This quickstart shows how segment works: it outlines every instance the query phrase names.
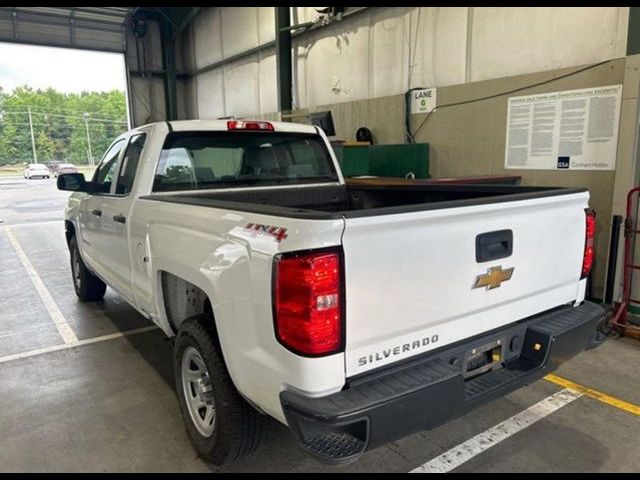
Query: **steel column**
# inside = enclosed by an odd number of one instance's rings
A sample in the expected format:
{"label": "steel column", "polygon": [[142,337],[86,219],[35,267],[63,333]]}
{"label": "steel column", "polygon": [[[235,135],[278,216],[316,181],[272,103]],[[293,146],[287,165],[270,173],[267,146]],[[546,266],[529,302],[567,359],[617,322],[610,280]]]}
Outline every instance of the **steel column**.
{"label": "steel column", "polygon": [[290,7],[275,7],[276,31],[276,51],[277,73],[278,108],[282,112],[287,112],[292,110],[292,56],[290,22]]}
{"label": "steel column", "polygon": [[640,53],[640,7],[629,7],[629,15],[627,39],[627,55],[632,55]]}
{"label": "steel column", "polygon": [[163,18],[160,20],[161,38],[161,44],[163,63],[163,69],[165,73],[164,80],[165,108],[166,115],[165,116],[168,121],[177,119],[177,83],[175,57],[175,41],[172,36],[172,26],[168,20]]}

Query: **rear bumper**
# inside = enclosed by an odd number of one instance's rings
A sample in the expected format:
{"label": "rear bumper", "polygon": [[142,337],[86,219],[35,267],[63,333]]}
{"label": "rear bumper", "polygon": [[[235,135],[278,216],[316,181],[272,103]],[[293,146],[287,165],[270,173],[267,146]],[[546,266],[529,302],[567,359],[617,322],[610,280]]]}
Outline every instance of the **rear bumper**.
{"label": "rear bumper", "polygon": [[[351,380],[347,388],[330,396],[313,398],[291,391],[282,391],[280,398],[289,426],[298,437],[304,449],[326,463],[347,463],[358,459],[366,450],[443,423],[481,404],[505,395],[542,377],[581,351],[599,345],[603,339],[596,331],[605,314],[603,308],[591,302],[585,302],[578,307],[565,307],[531,318],[497,331],[457,344],[404,364]],[[502,367],[465,379],[465,359],[471,351],[488,344],[502,345]]]}

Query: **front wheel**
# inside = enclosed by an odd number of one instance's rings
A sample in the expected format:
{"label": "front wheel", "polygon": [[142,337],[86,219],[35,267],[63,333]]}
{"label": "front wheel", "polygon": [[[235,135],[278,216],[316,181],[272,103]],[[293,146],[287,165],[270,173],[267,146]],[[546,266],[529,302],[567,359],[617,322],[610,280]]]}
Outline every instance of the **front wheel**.
{"label": "front wheel", "polygon": [[106,290],[106,284],[88,270],[81,257],[75,234],[69,242],[70,257],[72,274],[75,292],[79,299],[84,302],[96,301],[103,298]]}
{"label": "front wheel", "polygon": [[174,358],[175,386],[181,411],[191,441],[199,455],[204,459],[216,465],[221,465],[235,461],[255,451],[258,446],[262,432],[263,416],[250,406],[237,392],[229,375],[216,339],[204,326],[213,326],[213,318],[209,315],[203,314],[186,319],[181,326],[176,337]]}

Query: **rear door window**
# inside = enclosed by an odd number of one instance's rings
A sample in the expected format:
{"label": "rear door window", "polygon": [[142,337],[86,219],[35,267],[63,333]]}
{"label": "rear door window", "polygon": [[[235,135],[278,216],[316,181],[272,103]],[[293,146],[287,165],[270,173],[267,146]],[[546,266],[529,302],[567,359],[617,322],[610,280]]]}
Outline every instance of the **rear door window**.
{"label": "rear door window", "polygon": [[108,149],[96,170],[93,181],[94,187],[94,191],[97,193],[110,193],[112,182],[114,179],[119,155],[125,144],[124,138],[113,143],[109,149]]}
{"label": "rear door window", "polygon": [[133,135],[130,140],[122,160],[121,166],[116,187],[116,194],[123,195],[127,195],[131,191],[140,159],[146,139],[146,133],[135,135]]}

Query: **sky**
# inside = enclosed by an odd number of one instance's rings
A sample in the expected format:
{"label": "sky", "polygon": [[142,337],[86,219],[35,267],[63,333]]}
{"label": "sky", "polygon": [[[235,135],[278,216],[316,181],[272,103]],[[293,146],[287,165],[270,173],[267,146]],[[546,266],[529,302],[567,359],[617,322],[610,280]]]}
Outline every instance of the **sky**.
{"label": "sky", "polygon": [[109,91],[115,89],[124,91],[126,82],[122,55],[118,54],[59,48],[21,45],[0,42],[0,85],[7,94],[17,86],[28,85],[36,89],[44,89],[51,87],[61,92],[68,93],[78,93],[82,91]]}

